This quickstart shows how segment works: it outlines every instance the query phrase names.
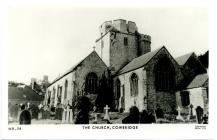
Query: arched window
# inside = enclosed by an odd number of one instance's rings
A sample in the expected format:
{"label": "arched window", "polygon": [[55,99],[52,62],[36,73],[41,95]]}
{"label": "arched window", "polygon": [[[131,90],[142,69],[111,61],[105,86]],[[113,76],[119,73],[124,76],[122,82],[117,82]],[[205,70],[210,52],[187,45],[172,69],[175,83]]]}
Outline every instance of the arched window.
{"label": "arched window", "polygon": [[134,73],[131,75],[130,82],[131,96],[137,96],[138,94],[138,76]]}
{"label": "arched window", "polygon": [[68,98],[67,97],[68,84],[68,80],[65,81],[65,86],[64,99]]}
{"label": "arched window", "polygon": [[60,102],[61,104],[62,91],[62,86],[58,86],[57,99],[59,104]]}
{"label": "arched window", "polygon": [[85,93],[88,94],[96,94],[97,89],[97,85],[98,81],[97,83],[98,80],[97,75],[94,73],[93,72],[89,73],[86,77],[85,86]]}
{"label": "arched window", "polygon": [[117,99],[117,101],[120,97],[120,86],[121,86],[119,78],[118,80],[117,78],[116,82],[115,86],[116,84],[115,89],[115,99]]}
{"label": "arched window", "polygon": [[175,77],[174,68],[172,64],[172,63],[169,58],[165,57],[164,57],[160,59],[155,67],[155,82],[156,90],[159,91],[170,91],[174,89],[175,81]]}

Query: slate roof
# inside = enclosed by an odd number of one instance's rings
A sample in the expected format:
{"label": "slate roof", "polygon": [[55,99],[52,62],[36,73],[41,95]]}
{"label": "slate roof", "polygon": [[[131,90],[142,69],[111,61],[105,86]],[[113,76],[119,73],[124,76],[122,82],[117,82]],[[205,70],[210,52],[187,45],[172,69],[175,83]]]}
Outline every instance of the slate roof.
{"label": "slate roof", "polygon": [[43,101],[44,97],[39,95],[33,90],[28,86],[26,86],[23,88],[12,86],[8,86],[8,97],[9,101],[11,99],[21,100],[30,101]]}
{"label": "slate roof", "polygon": [[179,65],[184,65],[190,57],[194,52],[192,52],[178,57],[176,58],[175,59]]}
{"label": "slate roof", "polygon": [[139,68],[142,67],[148,63],[153,57],[154,56],[163,48],[165,47],[161,47],[161,48],[155,50],[151,52],[149,52],[139,57],[135,58],[120,70],[118,74],[122,74],[128,72]]}
{"label": "slate roof", "polygon": [[205,74],[201,74],[196,76],[188,86],[187,88],[189,89],[193,88],[204,87],[208,86],[208,76],[205,72]]}

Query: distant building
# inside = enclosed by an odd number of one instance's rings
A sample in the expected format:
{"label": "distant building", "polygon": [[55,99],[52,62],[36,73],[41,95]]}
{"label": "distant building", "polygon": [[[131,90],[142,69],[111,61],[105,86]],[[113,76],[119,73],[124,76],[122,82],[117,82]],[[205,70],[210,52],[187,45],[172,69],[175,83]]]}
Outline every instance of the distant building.
{"label": "distant building", "polygon": [[35,78],[31,78],[31,84],[30,84],[33,90],[35,90],[39,95],[43,95],[44,96],[46,92],[46,90],[49,84],[48,77],[49,76],[45,75],[43,76],[43,80],[38,80]]}
{"label": "distant building", "polygon": [[39,105],[39,104],[43,103],[44,97],[39,95],[35,91],[31,89],[32,88],[26,85],[19,86],[15,87],[17,86],[10,86],[9,84],[8,89],[8,103],[13,105],[18,104],[25,104],[29,102],[31,104]]}

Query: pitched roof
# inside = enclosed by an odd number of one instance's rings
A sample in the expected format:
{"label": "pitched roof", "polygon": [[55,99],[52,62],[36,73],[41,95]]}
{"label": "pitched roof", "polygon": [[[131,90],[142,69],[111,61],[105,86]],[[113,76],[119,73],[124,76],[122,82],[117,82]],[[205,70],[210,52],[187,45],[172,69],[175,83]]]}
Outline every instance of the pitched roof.
{"label": "pitched roof", "polygon": [[175,59],[179,65],[184,65],[193,53],[193,52],[186,54],[178,57],[176,58]]}
{"label": "pitched roof", "polygon": [[163,48],[165,47],[160,47],[162,48],[159,48],[151,52],[149,52],[139,57],[135,58],[120,70],[118,74],[122,74],[130,71],[133,70],[137,69],[147,64],[153,57],[154,56]]}
{"label": "pitched roof", "polygon": [[201,87],[208,86],[207,81],[208,83],[208,76],[205,72],[205,74],[201,74],[196,76],[188,86],[187,88],[189,89],[192,88],[196,88]]}
{"label": "pitched roof", "polygon": [[[62,78],[66,75],[74,71],[84,60],[90,56],[90,55],[95,54],[101,59],[96,52],[97,51],[92,51],[90,54],[80,61],[73,66],[63,74],[59,76],[55,79],[54,78],[53,83],[52,81],[48,87],[54,83]],[[102,62],[104,63],[103,60]]]}
{"label": "pitched roof", "polygon": [[12,86],[8,86],[8,98],[9,100],[12,99],[24,100],[29,101],[27,100],[34,101],[43,101],[44,97],[39,95],[33,90],[28,86],[26,86],[23,88]]}

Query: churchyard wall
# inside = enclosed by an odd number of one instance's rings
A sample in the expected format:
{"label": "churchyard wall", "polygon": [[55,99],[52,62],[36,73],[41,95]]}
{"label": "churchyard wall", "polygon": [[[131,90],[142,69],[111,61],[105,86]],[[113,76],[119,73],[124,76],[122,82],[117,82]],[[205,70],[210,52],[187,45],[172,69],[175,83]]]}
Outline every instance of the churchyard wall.
{"label": "churchyard wall", "polygon": [[25,100],[13,99],[9,99],[8,102],[9,104],[14,105],[19,104],[17,105],[24,104],[25,104],[29,102],[32,104],[36,105],[37,106],[43,103],[43,101],[31,101],[33,100],[29,101]]}

